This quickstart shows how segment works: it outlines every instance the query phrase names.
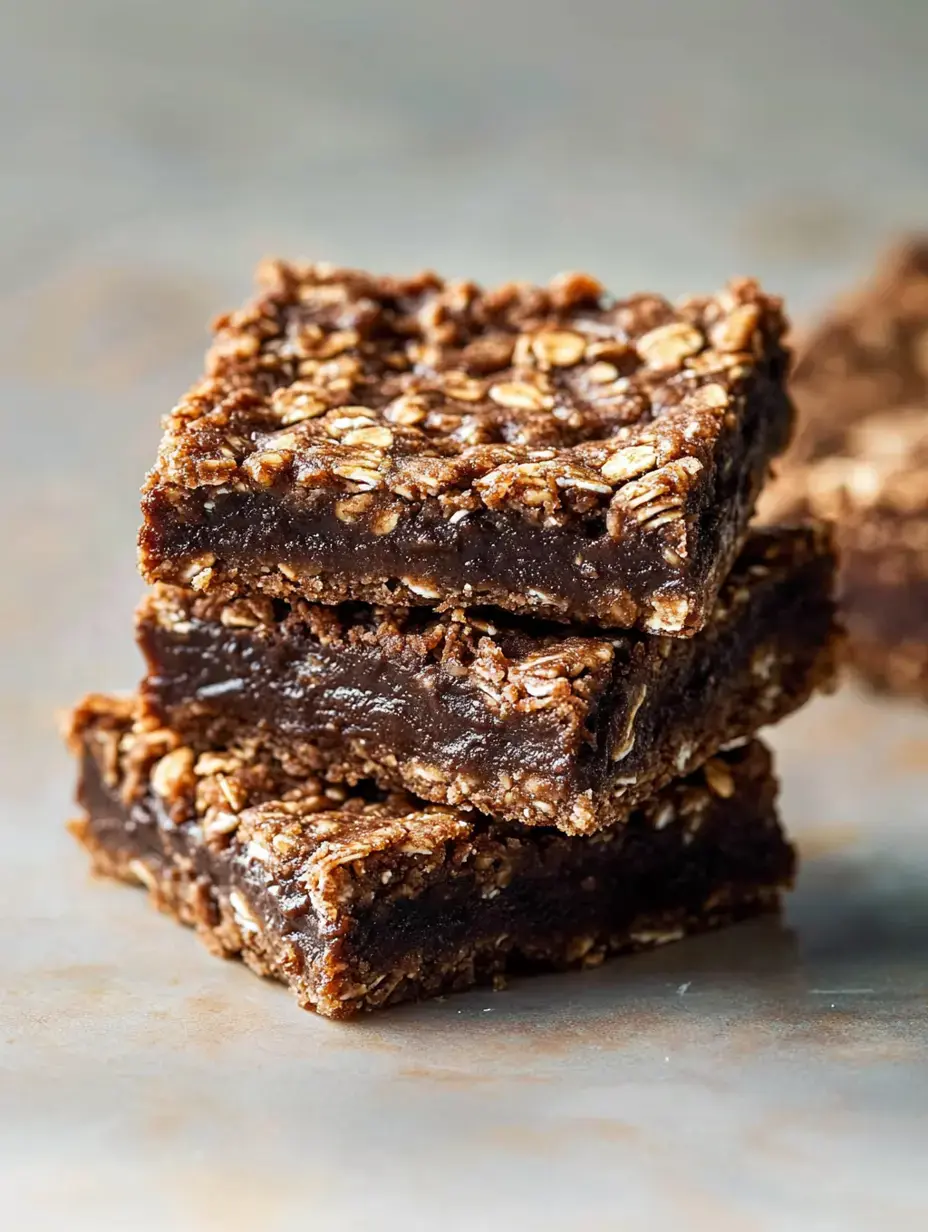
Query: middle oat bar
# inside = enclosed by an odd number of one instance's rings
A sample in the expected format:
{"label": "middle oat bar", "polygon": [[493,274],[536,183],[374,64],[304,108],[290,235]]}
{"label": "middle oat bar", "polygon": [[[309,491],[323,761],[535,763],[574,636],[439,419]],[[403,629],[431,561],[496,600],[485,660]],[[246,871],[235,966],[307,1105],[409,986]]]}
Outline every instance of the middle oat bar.
{"label": "middle oat bar", "polygon": [[255,597],[228,602],[176,587],[158,586],[143,601],[137,616],[138,638],[150,670],[142,693],[150,713],[196,746],[248,740],[308,771],[351,782],[370,776],[386,788],[404,787],[428,801],[473,807],[499,818],[586,835],[614,823],[668,782],[691,771],[721,749],[786,716],[833,679],[837,640],[833,595],[834,559],[829,536],[820,528],[807,526],[754,533],[742,552],[703,631],[690,640],[549,625],[492,612],[442,613],[352,605],[333,607]]}

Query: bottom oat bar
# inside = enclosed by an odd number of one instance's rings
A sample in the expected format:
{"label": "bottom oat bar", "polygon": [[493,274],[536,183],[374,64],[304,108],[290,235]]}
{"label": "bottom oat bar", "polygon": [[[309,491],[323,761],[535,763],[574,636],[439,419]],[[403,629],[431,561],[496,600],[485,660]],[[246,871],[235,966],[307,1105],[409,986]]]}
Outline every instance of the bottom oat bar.
{"label": "bottom oat bar", "polygon": [[70,738],[81,760],[80,802],[86,812],[72,827],[99,872],[147,886],[156,905],[195,929],[215,954],[242,957],[254,971],[288,983],[302,1006],[334,1018],[493,980],[509,971],[595,965],[607,955],[655,945],[774,907],[793,875],[794,855],[778,824],[769,753],[757,741],[722,754],[689,778],[670,784],[618,826],[589,837],[570,837],[553,829],[526,829],[400,796],[366,795],[295,775],[267,754],[257,760],[246,746],[196,755],[168,729],[143,730],[134,720],[134,703],[92,696],[74,713]]}

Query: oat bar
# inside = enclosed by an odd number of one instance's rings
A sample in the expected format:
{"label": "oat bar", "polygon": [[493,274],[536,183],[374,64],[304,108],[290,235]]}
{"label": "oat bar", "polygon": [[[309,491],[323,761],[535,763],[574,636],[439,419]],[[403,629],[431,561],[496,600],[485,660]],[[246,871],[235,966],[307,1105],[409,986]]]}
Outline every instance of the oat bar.
{"label": "oat bar", "polygon": [[82,761],[80,799],[85,813],[72,827],[100,872],[146,886],[158,907],[194,928],[215,954],[241,957],[257,972],[286,982],[302,1006],[339,1019],[392,1003],[447,992],[498,979],[510,971],[595,965],[609,954],[648,947],[774,907],[793,874],[793,854],[778,825],[769,755],[759,743],[722,755],[694,776],[666,787],[620,826],[591,838],[570,838],[555,830],[527,829],[488,821],[476,814],[425,805],[404,795],[377,798],[290,774],[278,761],[254,759],[253,750],[217,749],[197,756],[170,731],[134,727],[132,704],[96,696],[75,713],[71,738]]}
{"label": "oat bar", "polygon": [[845,449],[849,429],[871,415],[899,409],[928,408],[928,237],[903,242],[886,255],[869,281],[841,302],[800,342],[792,384],[798,412],[796,438],[788,454],[788,463],[820,460]]}
{"label": "oat bar", "polygon": [[840,561],[839,594],[849,634],[849,657],[862,676],[878,689],[928,698],[928,240],[906,244],[892,254],[870,282],[809,336],[798,365],[795,391],[801,415],[799,435],[784,472],[767,501],[770,516],[820,516],[834,519]]}
{"label": "oat bar", "polygon": [[719,295],[671,304],[655,294],[611,300],[595,280],[579,273],[559,277],[544,288],[512,283],[492,291],[426,274],[403,280],[329,267],[270,262],[260,270],[260,294],[249,306],[219,319],[204,378],[168,416],[158,460],[145,485],[139,562],[146,580],[182,585],[226,599],[258,593],[273,599],[450,608],[489,604],[514,612],[688,637],[702,626],[738,551],[772,458],[786,446],[793,416],[784,388],[788,360],[780,304],[748,280],[733,282]]}
{"label": "oat bar", "polygon": [[928,698],[928,406],[906,411],[897,409],[865,418],[848,430],[838,452],[802,467],[784,481],[780,498],[791,498],[795,511],[834,519],[840,555],[839,595],[843,621],[848,630],[848,658],[862,677],[879,690]]}
{"label": "oat bar", "polygon": [[199,748],[236,740],[256,729],[266,742],[334,781],[374,778],[387,788],[405,788],[432,802],[475,808],[497,817],[584,834],[612,824],[665,783],[692,770],[719,748],[785,716],[830,682],[835,660],[834,559],[828,535],[819,527],[807,526],[756,534],[749,540],[703,631],[690,640],[545,626],[500,613],[402,611],[350,606],[341,609],[255,598],[226,603],[192,591],[162,587],[145,597],[137,615],[138,638],[150,671],[142,691],[150,713]]}

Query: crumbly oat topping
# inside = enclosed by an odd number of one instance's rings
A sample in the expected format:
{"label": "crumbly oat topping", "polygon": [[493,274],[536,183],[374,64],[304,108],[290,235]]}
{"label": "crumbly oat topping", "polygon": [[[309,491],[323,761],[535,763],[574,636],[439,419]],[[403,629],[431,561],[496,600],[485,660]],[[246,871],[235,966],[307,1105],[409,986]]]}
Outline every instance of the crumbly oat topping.
{"label": "crumbly oat topping", "polygon": [[[437,500],[448,520],[481,508],[513,511],[547,526],[609,510],[610,534],[621,536],[626,519],[672,522],[709,461],[723,425],[737,418],[760,361],[780,351],[784,325],[780,304],[748,280],[735,281],[715,297],[689,299],[673,305],[653,294],[612,301],[591,277],[563,275],[544,288],[515,283],[491,290],[426,274],[403,280],[330,267],[270,261],[259,269],[260,294],[250,305],[218,319],[205,377],[169,415],[156,469],[147,484],[170,492],[201,488],[254,491],[270,487],[298,498],[321,489],[339,495],[338,516],[345,520],[374,517],[376,534],[389,535],[415,502]],[[205,590],[211,575],[200,571],[190,582]],[[376,492],[372,506],[356,498]]]}

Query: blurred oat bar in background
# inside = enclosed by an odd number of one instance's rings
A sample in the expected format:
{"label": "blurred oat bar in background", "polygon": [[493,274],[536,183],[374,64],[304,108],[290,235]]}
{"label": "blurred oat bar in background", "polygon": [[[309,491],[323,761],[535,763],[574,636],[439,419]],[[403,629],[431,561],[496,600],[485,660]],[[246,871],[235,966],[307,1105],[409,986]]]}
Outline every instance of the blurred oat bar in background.
{"label": "blurred oat bar in background", "polygon": [[876,688],[928,698],[928,237],[903,243],[889,255],[871,280],[809,334],[800,351],[792,387],[799,414],[798,434],[764,506],[765,516],[812,515],[834,519],[840,559],[840,598],[850,637],[849,652],[854,667]]}

